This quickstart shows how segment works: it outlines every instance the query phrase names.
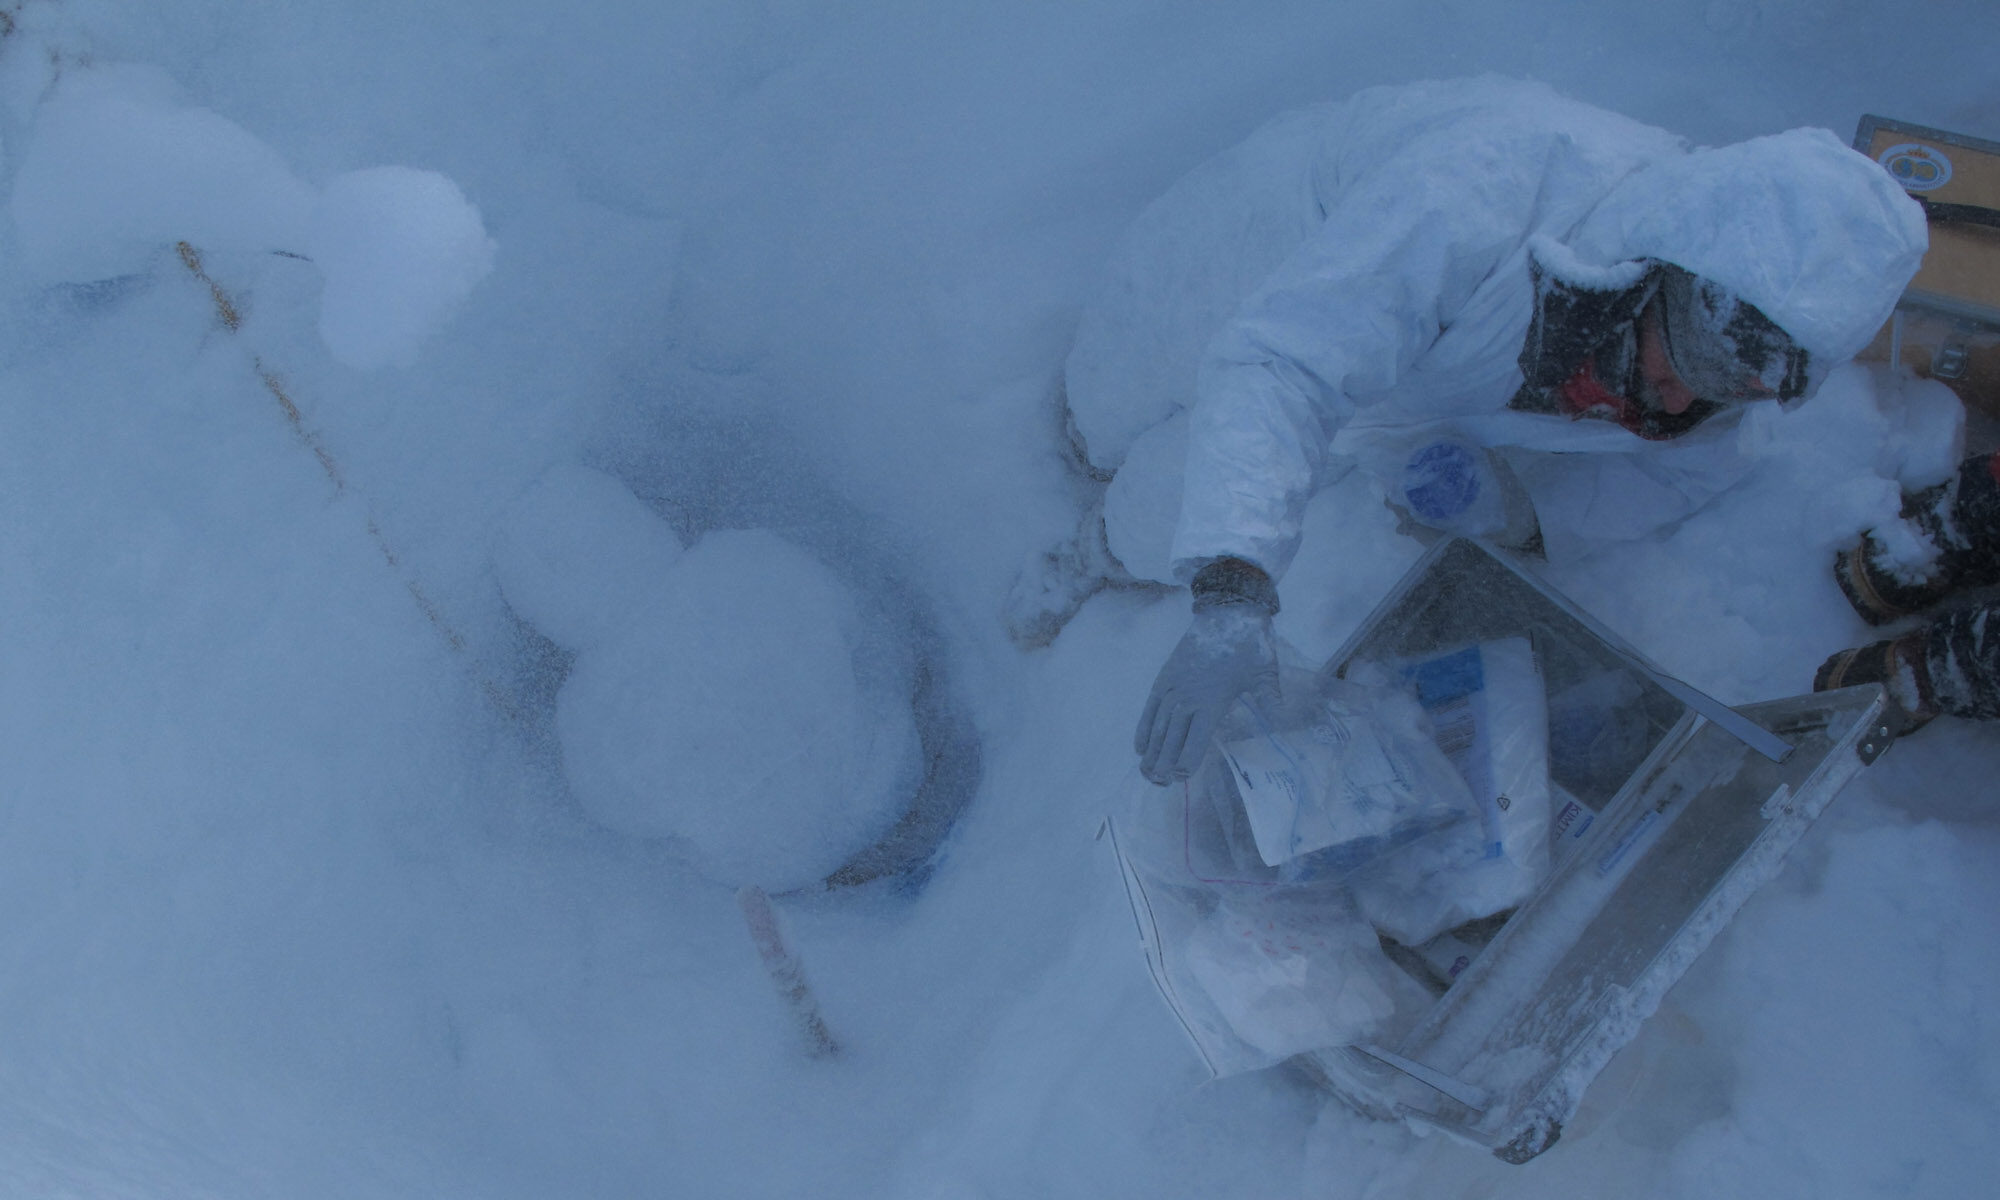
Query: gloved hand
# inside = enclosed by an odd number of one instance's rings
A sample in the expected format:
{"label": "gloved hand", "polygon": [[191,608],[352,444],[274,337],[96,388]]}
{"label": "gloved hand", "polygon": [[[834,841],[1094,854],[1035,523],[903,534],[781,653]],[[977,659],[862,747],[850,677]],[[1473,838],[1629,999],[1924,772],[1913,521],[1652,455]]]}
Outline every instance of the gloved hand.
{"label": "gloved hand", "polygon": [[1278,609],[1275,585],[1261,569],[1237,559],[1219,559],[1203,568],[1194,580],[1194,615],[1191,626],[1160,669],[1136,731],[1134,743],[1143,776],[1159,786],[1187,776],[1200,766],[1216,727],[1238,697],[1247,694],[1275,701],[1278,687],[1278,665],[1272,619]]}

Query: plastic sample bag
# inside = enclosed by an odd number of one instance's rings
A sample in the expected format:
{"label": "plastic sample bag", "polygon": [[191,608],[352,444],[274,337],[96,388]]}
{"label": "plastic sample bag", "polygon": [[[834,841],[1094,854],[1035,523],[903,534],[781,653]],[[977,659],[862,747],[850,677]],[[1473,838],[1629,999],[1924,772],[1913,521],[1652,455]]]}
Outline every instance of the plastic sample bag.
{"label": "plastic sample bag", "polygon": [[1332,678],[1292,687],[1290,694],[1304,696],[1265,714],[1240,701],[1219,746],[1263,864],[1283,868],[1290,879],[1334,878],[1383,853],[1462,819],[1471,809],[1465,780],[1438,747],[1424,709],[1407,690]]}
{"label": "plastic sample bag", "polygon": [[1196,775],[1163,789],[1131,772],[1107,824],[1156,984],[1211,1072],[1220,1076],[1268,1067],[1307,1050],[1366,1041],[1402,1006],[1421,1006],[1430,998],[1384,955],[1374,932],[1340,884],[1328,881],[1290,882],[1262,862],[1219,755],[1211,754]]}
{"label": "plastic sample bag", "polygon": [[1306,1050],[1366,1041],[1402,1007],[1429,1003],[1429,995],[1389,959],[1341,880],[1382,853],[1454,825],[1478,832],[1469,790],[1433,738],[1426,713],[1405,686],[1296,676],[1286,679],[1289,702],[1262,714],[1240,706],[1196,774],[1163,790],[1131,774],[1108,822],[1156,982],[1214,1074],[1222,1075],[1269,1066]]}
{"label": "plastic sample bag", "polygon": [[1525,900],[1549,872],[1551,853],[1548,703],[1529,639],[1518,637],[1478,643],[1398,665],[1393,671],[1410,681],[1436,730],[1438,743],[1471,788],[1479,821],[1430,833],[1359,868],[1348,880],[1361,909],[1378,929],[1406,945],[1416,946],[1457,925],[1509,909]]}

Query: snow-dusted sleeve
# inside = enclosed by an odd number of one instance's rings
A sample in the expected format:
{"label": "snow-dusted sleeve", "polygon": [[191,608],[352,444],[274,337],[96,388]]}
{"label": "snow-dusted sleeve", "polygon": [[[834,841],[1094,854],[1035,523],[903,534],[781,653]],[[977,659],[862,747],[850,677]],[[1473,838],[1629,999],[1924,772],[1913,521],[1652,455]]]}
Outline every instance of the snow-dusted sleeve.
{"label": "snow-dusted sleeve", "polygon": [[1226,555],[1254,562],[1276,578],[1288,567],[1299,542],[1302,518],[1332,438],[1360,406],[1393,401],[1396,386],[1490,273],[1521,245],[1533,222],[1551,146],[1550,137],[1511,136],[1490,127],[1459,129],[1409,146],[1345,186],[1318,232],[1255,293],[1212,344],[1201,367],[1173,559],[1176,576],[1185,580],[1205,561]]}

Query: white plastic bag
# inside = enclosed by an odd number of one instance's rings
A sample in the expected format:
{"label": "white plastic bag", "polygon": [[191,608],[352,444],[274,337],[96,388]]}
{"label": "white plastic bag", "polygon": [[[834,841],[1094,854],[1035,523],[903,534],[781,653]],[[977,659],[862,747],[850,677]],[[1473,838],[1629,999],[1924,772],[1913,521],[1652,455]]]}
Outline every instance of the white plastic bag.
{"label": "white plastic bag", "polygon": [[1186,971],[1239,1042],[1257,1057],[1242,1061],[1262,1067],[1305,1051],[1348,1044],[1369,1036],[1393,1010],[1391,969],[1370,926],[1354,914],[1351,902],[1337,893],[1307,898],[1284,889],[1228,898],[1192,928],[1184,947]]}
{"label": "white plastic bag", "polygon": [[1435,727],[1439,745],[1471,787],[1479,822],[1432,832],[1359,868],[1348,881],[1362,910],[1379,930],[1413,947],[1467,921],[1501,912],[1528,899],[1550,867],[1550,786],[1548,766],[1548,704],[1530,641],[1517,637],[1481,643],[1399,665],[1395,673],[1409,680]]}
{"label": "white plastic bag", "polygon": [[1407,689],[1326,678],[1293,685],[1291,701],[1270,714],[1240,702],[1219,750],[1239,797],[1261,860],[1293,879],[1334,878],[1387,851],[1462,819],[1470,812],[1471,796],[1460,774],[1440,750],[1425,712]]}
{"label": "white plastic bag", "polygon": [[1369,1040],[1399,1011],[1416,1011],[1429,997],[1384,955],[1374,931],[1340,883],[1287,881],[1261,861],[1219,755],[1211,755],[1194,777],[1160,789],[1132,772],[1107,824],[1156,985],[1213,1074],[1220,1076],[1267,1067],[1300,1052]]}

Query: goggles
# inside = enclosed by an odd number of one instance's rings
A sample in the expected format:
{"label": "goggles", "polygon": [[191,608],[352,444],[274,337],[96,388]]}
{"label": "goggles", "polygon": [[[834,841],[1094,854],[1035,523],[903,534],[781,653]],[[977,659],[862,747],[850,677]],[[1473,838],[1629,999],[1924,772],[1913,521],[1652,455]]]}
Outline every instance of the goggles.
{"label": "goggles", "polygon": [[1663,262],[1655,301],[1660,305],[1662,335],[1672,368],[1698,397],[1720,406],[1772,399],[1789,408],[1814,393],[1828,370],[1764,314],[1723,287]]}

